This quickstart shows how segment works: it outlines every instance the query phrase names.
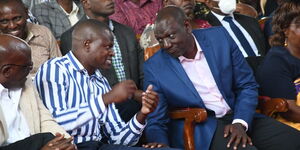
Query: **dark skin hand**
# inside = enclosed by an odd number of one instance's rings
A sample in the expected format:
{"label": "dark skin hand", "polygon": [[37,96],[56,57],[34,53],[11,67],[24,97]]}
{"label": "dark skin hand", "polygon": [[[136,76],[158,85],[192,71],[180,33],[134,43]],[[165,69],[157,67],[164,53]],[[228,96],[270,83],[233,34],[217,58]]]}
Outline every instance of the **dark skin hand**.
{"label": "dark skin hand", "polygon": [[128,99],[132,98],[137,89],[136,84],[131,80],[127,80],[123,81],[114,86],[111,91],[103,95],[103,100],[105,105],[107,106],[109,104],[114,103],[112,102],[117,103],[125,101]]}
{"label": "dark skin hand", "polygon": [[[106,106],[112,103],[117,103],[125,101],[132,98],[138,99],[142,102],[142,106],[141,110],[137,113],[136,119],[142,124],[144,124],[148,114],[154,111],[158,103],[158,97],[157,93],[152,90],[154,86],[150,85],[149,85],[145,93],[137,89],[135,82],[131,80],[126,80],[119,83],[113,87],[111,91],[103,95],[103,99],[104,103]],[[141,98],[136,98],[139,97]]]}
{"label": "dark skin hand", "polygon": [[227,138],[229,137],[230,138],[228,144],[227,143],[227,148],[230,148],[232,144],[233,145],[233,149],[236,150],[237,150],[238,145],[241,143],[243,148],[247,147],[246,146],[246,144],[253,145],[252,142],[251,138],[248,136],[245,130],[245,126],[244,128],[243,125],[239,123],[234,123],[236,124],[230,124],[225,126],[224,131],[224,137]]}
{"label": "dark skin hand", "polygon": [[54,139],[50,141],[40,149],[43,150],[77,150],[77,148],[75,144],[72,144],[73,138],[73,137],[68,138],[64,138],[64,135],[59,134],[61,133],[56,133],[56,135]]}
{"label": "dark skin hand", "polygon": [[142,95],[143,91],[141,90],[136,90],[134,94],[133,99],[141,103],[142,103]]}
{"label": "dark skin hand", "polygon": [[149,85],[146,91],[142,93],[142,107],[140,111],[137,115],[137,119],[140,123],[145,124],[145,121],[148,115],[149,114],[154,111],[158,104],[158,99],[159,101],[158,95],[157,93],[153,91],[153,86],[151,85]]}
{"label": "dark skin hand", "polygon": [[148,144],[143,144],[142,147],[147,148],[156,148],[169,147],[167,145],[159,143],[146,143]]}

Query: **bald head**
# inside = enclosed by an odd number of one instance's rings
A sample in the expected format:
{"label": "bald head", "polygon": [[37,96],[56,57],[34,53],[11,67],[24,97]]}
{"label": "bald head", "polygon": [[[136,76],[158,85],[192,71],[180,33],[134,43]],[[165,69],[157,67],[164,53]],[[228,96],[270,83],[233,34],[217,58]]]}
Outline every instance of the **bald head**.
{"label": "bald head", "polygon": [[92,41],[94,39],[104,35],[105,34],[111,34],[111,32],[109,28],[106,24],[101,22],[94,19],[89,19],[78,23],[75,27],[72,33],[72,50],[76,50],[80,49],[85,45],[81,45],[83,44],[83,41],[90,40]]}
{"label": "bald head", "polygon": [[23,87],[27,79],[27,76],[32,68],[31,51],[31,50],[27,43],[23,40],[17,37],[11,35],[1,34],[0,35],[0,81],[1,85],[8,89],[19,88]]}
{"label": "bald head", "polygon": [[159,11],[156,19],[155,24],[160,24],[158,23],[164,22],[168,24],[168,23],[170,20],[174,21],[173,20],[177,22],[178,24],[183,25],[184,23],[187,19],[186,15],[185,14],[181,8],[174,6],[168,6],[164,8]]}
{"label": "bald head", "polygon": [[12,58],[15,54],[24,55],[25,55],[29,52],[30,54],[30,50],[31,50],[28,44],[23,40],[17,37],[11,35],[5,34],[0,34],[0,64],[2,64],[4,62],[11,62],[13,61]]}

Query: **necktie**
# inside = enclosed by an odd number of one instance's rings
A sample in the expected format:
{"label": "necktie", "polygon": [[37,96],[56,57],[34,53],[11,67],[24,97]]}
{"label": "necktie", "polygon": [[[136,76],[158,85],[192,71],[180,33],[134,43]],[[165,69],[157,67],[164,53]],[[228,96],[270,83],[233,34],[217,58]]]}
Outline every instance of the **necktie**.
{"label": "necktie", "polygon": [[249,58],[250,55],[251,56],[256,56],[254,52],[246,38],[242,32],[234,23],[231,16],[225,16],[223,20],[229,23],[230,27],[240,42],[242,46],[246,52]]}

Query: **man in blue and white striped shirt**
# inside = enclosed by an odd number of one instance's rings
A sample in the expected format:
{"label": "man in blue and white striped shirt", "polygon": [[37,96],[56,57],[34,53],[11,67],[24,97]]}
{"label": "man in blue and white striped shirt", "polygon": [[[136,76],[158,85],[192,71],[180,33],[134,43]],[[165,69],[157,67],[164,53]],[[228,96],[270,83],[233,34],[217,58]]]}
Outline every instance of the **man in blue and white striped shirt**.
{"label": "man in blue and white striped shirt", "polygon": [[[128,97],[132,97],[137,88],[134,82],[130,80],[126,80],[118,84],[111,89],[105,77],[103,77],[98,69],[108,69],[111,65],[114,53],[111,48],[113,47],[113,35],[106,24],[90,19],[77,24],[72,34],[72,50],[63,57],[57,58],[50,60],[41,66],[35,78],[36,86],[43,101],[58,123],[66,129],[70,135],[74,136],[74,140],[79,150],[104,149],[102,148],[113,149],[144,149],[142,148],[130,148],[122,145],[126,145],[131,146],[137,143],[141,135],[145,125],[145,120],[148,114],[155,110],[158,101],[158,95],[153,91],[151,86],[143,93],[142,100],[143,104],[141,109],[129,122],[125,123],[120,117],[114,104],[128,99]],[[100,143],[106,138],[110,144]]]}

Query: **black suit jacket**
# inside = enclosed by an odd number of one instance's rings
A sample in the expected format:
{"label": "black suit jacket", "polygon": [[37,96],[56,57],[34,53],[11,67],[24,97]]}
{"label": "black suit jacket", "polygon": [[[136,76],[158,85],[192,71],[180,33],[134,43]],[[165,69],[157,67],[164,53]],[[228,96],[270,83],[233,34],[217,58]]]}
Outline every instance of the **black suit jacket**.
{"label": "black suit jacket", "polygon": [[[144,53],[143,51],[137,42],[135,34],[131,28],[121,24],[112,20],[114,26],[114,30],[113,32],[116,37],[117,41],[118,41],[122,56],[122,60],[124,67],[126,78],[129,79],[134,80],[140,90],[141,89],[143,88],[143,77],[144,79],[143,71]],[[64,55],[69,52],[72,48],[72,41],[71,39],[74,26],[62,34],[60,48],[63,55]],[[105,70],[101,70],[102,75],[104,75],[108,80],[111,86],[112,86],[118,83],[118,81],[116,73],[114,67],[109,68],[111,69]],[[85,16],[80,19],[80,21],[86,20],[88,18]]]}
{"label": "black suit jacket", "polygon": [[[254,18],[240,14],[234,14],[234,17],[236,21],[240,23],[240,24],[249,34],[253,40],[255,44],[258,49],[258,53],[262,56],[264,56],[266,53],[266,41],[264,36],[261,30],[257,20]],[[210,13],[206,15],[203,19],[208,21],[212,26],[222,26],[221,22],[219,21],[215,15],[210,12]]]}

